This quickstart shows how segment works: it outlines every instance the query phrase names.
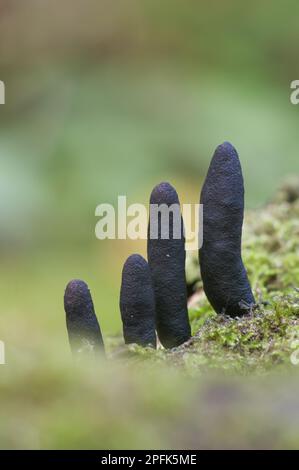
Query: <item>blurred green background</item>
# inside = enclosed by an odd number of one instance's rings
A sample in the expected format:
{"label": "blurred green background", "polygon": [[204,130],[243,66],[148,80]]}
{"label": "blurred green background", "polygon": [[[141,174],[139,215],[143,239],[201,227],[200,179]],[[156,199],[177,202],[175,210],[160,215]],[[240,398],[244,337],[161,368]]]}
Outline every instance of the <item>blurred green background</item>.
{"label": "blurred green background", "polygon": [[97,241],[94,234],[96,206],[103,202],[116,203],[117,195],[127,195],[129,202],[147,202],[151,188],[162,180],[168,180],[176,186],[182,201],[195,203],[214,148],[225,139],[231,141],[239,150],[246,182],[246,202],[248,207],[257,207],[269,199],[284,176],[298,172],[298,130],[299,108],[290,104],[290,82],[299,78],[299,34],[298,23],[299,5],[296,0],[286,0],[241,2],[237,0],[220,1],[138,0],[115,1],[81,0],[0,0],[0,78],[6,84],[6,105],[0,107],[0,309],[0,338],[11,348],[28,344],[33,348],[49,341],[68,349],[64,324],[63,291],[69,279],[76,277],[85,279],[90,286],[105,335],[120,331],[118,299],[122,263],[128,254],[137,251],[145,253],[145,242]]}

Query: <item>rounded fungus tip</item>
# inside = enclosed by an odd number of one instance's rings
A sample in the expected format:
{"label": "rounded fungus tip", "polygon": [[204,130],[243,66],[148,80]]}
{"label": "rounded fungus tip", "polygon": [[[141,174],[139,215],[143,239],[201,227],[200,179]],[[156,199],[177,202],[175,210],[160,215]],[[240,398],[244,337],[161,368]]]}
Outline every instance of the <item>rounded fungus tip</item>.
{"label": "rounded fungus tip", "polygon": [[225,141],[216,148],[214,155],[213,160],[228,160],[235,159],[239,160],[238,153],[236,149],[230,142],[226,141]]}
{"label": "rounded fungus tip", "polygon": [[128,269],[132,266],[134,266],[135,269],[147,267],[147,263],[146,261],[141,255],[137,254],[131,254],[126,260],[124,264],[123,271],[127,270]]}
{"label": "rounded fungus tip", "polygon": [[166,182],[161,182],[160,184],[156,185],[153,189],[151,193],[150,202],[150,204],[165,204],[170,205],[175,204],[179,204],[179,200],[178,195],[175,189],[170,183]]}

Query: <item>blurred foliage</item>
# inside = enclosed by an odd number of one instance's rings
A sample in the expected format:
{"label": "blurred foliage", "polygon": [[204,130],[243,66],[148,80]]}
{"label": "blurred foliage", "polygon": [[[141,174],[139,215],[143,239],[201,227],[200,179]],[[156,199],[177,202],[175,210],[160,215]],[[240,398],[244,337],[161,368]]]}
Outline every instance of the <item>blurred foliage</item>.
{"label": "blurred foliage", "polygon": [[43,449],[207,449],[230,448],[237,449],[252,448],[267,449],[298,448],[298,373],[287,377],[283,373],[267,378],[241,378],[215,375],[196,378],[182,375],[166,367],[150,368],[144,363],[142,368],[121,363],[97,364],[74,364],[48,349],[42,357],[31,356],[20,351],[11,358],[11,366],[0,375],[1,399],[6,405],[1,407],[0,448]]}

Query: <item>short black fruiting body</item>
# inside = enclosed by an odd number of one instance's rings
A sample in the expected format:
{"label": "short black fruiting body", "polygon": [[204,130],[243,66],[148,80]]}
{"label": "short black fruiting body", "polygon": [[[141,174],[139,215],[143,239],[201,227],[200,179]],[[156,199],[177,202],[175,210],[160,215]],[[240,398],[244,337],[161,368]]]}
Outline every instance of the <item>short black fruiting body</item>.
{"label": "short black fruiting body", "polygon": [[120,308],[123,325],[123,332],[125,343],[128,344],[136,343],[142,346],[149,346],[156,347],[155,316],[155,304],[154,295],[149,267],[145,259],[137,253],[129,257],[126,261],[123,268],[120,298]]}
{"label": "short black fruiting body", "polygon": [[65,291],[64,300],[64,306],[66,314],[66,320],[67,328],[71,349],[74,354],[79,353],[98,352],[103,351],[104,347],[101,331],[96,315],[95,315],[93,303],[89,289],[86,283],[81,280],[71,280],[68,284]]}
{"label": "short black fruiting body", "polygon": [[226,142],[217,148],[211,162],[201,194],[201,204],[203,204],[203,245],[199,252],[200,264],[204,290],[210,302],[217,313],[225,313],[231,316],[236,316],[246,313],[246,305],[250,306],[255,302],[241,256],[241,243],[244,208],[244,187],[241,167],[238,155],[235,149],[231,144]]}
{"label": "short black fruiting body", "polygon": [[[150,200],[150,220],[148,232],[148,260],[153,282],[155,296],[156,310],[156,327],[159,338],[163,346],[167,348],[175,347],[181,344],[190,338],[191,332],[188,316],[185,270],[185,240],[183,231],[183,223],[180,211],[177,217],[173,216],[171,211],[168,224],[169,232],[169,239],[163,239],[161,235],[161,216],[155,217],[154,212],[152,210],[154,206],[165,204],[169,207],[175,204],[179,208],[179,201],[178,196],[174,188],[168,183],[161,183],[153,189]],[[176,240],[177,235],[174,231],[174,220],[179,217],[181,224],[180,236]],[[158,223],[158,238],[154,240],[151,234],[151,228]]]}

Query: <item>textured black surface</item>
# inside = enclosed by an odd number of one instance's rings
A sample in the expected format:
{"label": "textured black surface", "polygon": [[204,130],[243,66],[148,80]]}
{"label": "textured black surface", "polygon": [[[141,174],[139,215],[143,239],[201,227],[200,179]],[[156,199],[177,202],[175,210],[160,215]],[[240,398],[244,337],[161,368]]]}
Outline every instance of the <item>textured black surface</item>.
{"label": "textured black surface", "polygon": [[[186,284],[185,271],[185,241],[183,231],[183,225],[181,215],[179,215],[181,222],[180,240],[173,237],[173,222],[174,218],[170,215],[169,222],[169,239],[162,239],[161,234],[161,217],[156,220],[150,220],[148,235],[148,260],[154,287],[156,307],[156,327],[159,338],[163,346],[167,348],[171,348],[179,345],[188,340],[191,335],[191,331],[188,317]],[[178,196],[174,188],[168,183],[161,183],[153,189],[150,200],[150,204],[165,204],[169,206],[173,204],[179,204]],[[158,239],[150,239],[150,230],[151,224],[159,223]]]}
{"label": "textured black surface", "polygon": [[94,352],[103,351],[104,347],[101,331],[96,315],[95,315],[93,303],[89,289],[86,283],[81,280],[73,280],[68,283],[65,291],[64,300],[64,306],[66,314],[66,321],[71,349],[73,353]]}
{"label": "textured black surface", "polygon": [[155,304],[154,295],[149,267],[145,259],[137,253],[129,257],[126,261],[123,268],[120,298],[120,308],[123,325],[123,331],[125,343],[128,344],[135,343],[144,346],[150,345],[156,348],[155,317]]}
{"label": "textured black surface", "polygon": [[236,316],[246,313],[246,310],[239,305],[243,303],[250,305],[255,302],[241,256],[241,243],[244,207],[244,185],[241,167],[238,155],[234,147],[229,143],[225,142],[217,148],[211,162],[201,194],[201,204],[203,204],[203,245],[199,252],[200,264],[204,290],[211,304],[216,312]]}

